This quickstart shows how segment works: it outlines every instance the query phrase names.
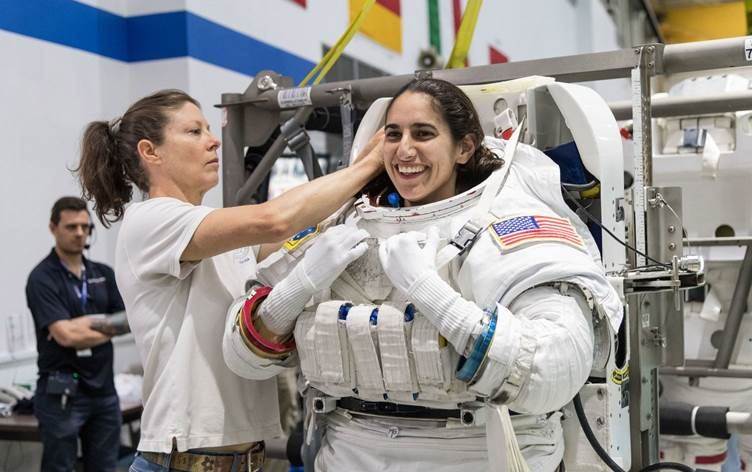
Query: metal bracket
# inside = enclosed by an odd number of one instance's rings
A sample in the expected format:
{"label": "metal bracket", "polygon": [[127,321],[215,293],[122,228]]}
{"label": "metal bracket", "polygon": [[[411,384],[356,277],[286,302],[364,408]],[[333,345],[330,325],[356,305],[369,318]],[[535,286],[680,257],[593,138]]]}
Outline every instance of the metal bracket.
{"label": "metal bracket", "polygon": [[422,80],[429,79],[433,78],[433,71],[431,70],[416,70],[414,73],[414,78],[418,80]]}
{"label": "metal bracket", "polygon": [[354,137],[353,116],[352,91],[348,87],[340,96],[340,110],[342,129],[342,156],[338,168],[348,167],[350,161],[350,156]]}

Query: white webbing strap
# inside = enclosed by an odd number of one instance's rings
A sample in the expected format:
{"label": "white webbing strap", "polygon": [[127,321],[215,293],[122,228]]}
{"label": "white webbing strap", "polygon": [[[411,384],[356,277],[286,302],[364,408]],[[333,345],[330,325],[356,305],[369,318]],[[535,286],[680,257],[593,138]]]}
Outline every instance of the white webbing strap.
{"label": "white webbing strap", "polygon": [[300,367],[305,377],[310,381],[320,381],[321,377],[320,372],[316,358],[315,341],[315,332],[314,328],[315,322],[315,313],[308,312],[304,312],[298,318],[295,326],[294,333],[298,355],[300,360]]}
{"label": "white webbing strap", "polygon": [[413,322],[412,333],[412,346],[415,362],[417,379],[421,389],[428,387],[446,388],[450,384],[445,374],[443,367],[441,352],[439,345],[439,333],[436,327],[426,318],[422,316],[416,316]]}
{"label": "white webbing strap", "polygon": [[363,390],[374,391],[380,393],[385,393],[382,377],[382,372],[375,344],[371,332],[370,317],[375,305],[359,305],[351,308],[346,319],[347,332],[356,370],[356,387],[359,391]]}
{"label": "white webbing strap", "polygon": [[512,424],[508,409],[506,405],[495,405],[487,404],[486,433],[487,447],[490,471],[521,472],[529,472],[529,469],[521,453]]}
{"label": "white webbing strap", "polygon": [[508,176],[525,119],[521,122],[504,148],[504,164],[501,169],[494,172],[488,179],[478,202],[466,221],[448,244],[437,253],[436,266],[439,270],[461,253],[471,246],[482,230],[490,223],[489,212],[494,201],[504,184]]}
{"label": "white webbing strap", "polygon": [[384,304],[379,307],[377,329],[382,368],[384,375],[384,384],[388,392],[417,392],[417,382],[412,379],[404,326],[404,313],[392,306]]}
{"label": "white webbing strap", "polygon": [[[338,314],[341,301],[329,301],[320,304],[317,309],[315,317],[314,334],[314,342],[318,367],[320,371],[320,377],[323,382],[336,383],[347,383],[346,374],[349,378],[349,366],[343,366],[343,352],[338,323]],[[345,354],[347,354],[347,345],[345,344]]]}

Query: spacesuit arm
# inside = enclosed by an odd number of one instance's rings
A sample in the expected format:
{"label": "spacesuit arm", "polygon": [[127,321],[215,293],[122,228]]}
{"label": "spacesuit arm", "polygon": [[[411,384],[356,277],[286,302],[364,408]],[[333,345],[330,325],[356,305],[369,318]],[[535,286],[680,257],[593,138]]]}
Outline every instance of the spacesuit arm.
{"label": "spacesuit arm", "polygon": [[254,380],[265,380],[273,377],[292,367],[297,366],[297,356],[293,353],[283,359],[272,359],[258,355],[251,350],[243,339],[238,322],[238,314],[246,300],[246,295],[235,300],[229,309],[227,314],[222,344],[223,357],[228,368],[237,375],[244,378]]}
{"label": "spacesuit arm", "polygon": [[570,286],[568,290],[560,290],[551,286],[540,286],[525,291],[512,302],[508,309],[498,305],[496,330],[483,364],[470,389],[494,402],[505,403],[515,412],[538,414],[556,410],[568,403],[584,384],[592,368],[594,337],[592,323],[592,313],[584,296],[576,287]]}

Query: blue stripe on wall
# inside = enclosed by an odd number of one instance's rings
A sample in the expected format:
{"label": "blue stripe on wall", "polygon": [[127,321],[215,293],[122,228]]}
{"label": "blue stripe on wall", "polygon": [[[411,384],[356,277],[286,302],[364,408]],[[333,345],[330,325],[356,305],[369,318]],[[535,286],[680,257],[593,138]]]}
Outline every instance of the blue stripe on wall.
{"label": "blue stripe on wall", "polygon": [[254,75],[260,70],[271,69],[281,74],[291,76],[298,83],[316,64],[292,54],[282,51],[275,47],[219,25],[189,12],[187,16],[188,40],[188,48],[190,56],[204,61],[248,75]]}
{"label": "blue stripe on wall", "polygon": [[9,31],[123,61],[128,61],[127,41],[127,22],[125,18],[70,0],[0,0],[0,28]]}
{"label": "blue stripe on wall", "polygon": [[72,0],[0,0],[0,29],[74,48],[125,62],[133,62],[183,57],[190,57],[247,75],[254,75],[262,69],[271,69],[300,81],[315,63],[188,12],[182,11],[130,17],[125,18]]}
{"label": "blue stripe on wall", "polygon": [[186,21],[186,11],[155,14],[142,16],[128,17],[127,25],[128,60],[132,62],[182,57],[189,55]]}

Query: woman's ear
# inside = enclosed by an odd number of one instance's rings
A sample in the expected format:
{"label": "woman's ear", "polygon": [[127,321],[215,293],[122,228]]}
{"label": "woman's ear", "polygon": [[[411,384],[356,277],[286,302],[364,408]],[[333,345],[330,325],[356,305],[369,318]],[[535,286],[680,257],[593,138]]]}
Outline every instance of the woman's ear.
{"label": "woman's ear", "polygon": [[156,147],[150,140],[146,139],[141,139],[137,144],[137,150],[140,157],[147,163],[158,163],[161,159],[156,152]]}
{"label": "woman's ear", "polygon": [[458,143],[459,149],[459,154],[456,163],[459,164],[466,164],[471,158],[475,154],[476,146],[470,134],[468,134]]}

